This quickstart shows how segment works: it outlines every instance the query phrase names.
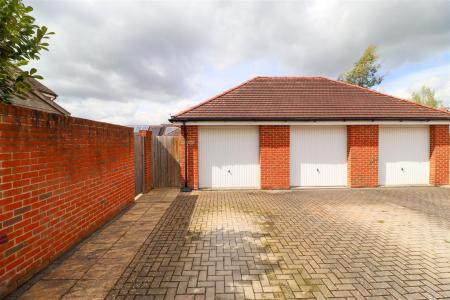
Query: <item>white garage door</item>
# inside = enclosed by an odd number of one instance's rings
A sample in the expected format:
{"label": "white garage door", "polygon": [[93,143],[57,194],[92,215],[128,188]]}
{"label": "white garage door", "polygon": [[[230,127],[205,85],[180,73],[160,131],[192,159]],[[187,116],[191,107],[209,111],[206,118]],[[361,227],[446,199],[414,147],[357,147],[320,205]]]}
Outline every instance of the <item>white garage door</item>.
{"label": "white garage door", "polygon": [[346,126],[293,126],[291,129],[291,145],[290,149],[291,159],[290,173],[291,182],[291,186],[302,186],[306,187],[311,186],[347,186],[347,133]]}
{"label": "white garage door", "polygon": [[199,188],[260,188],[259,142],[259,131],[257,126],[244,126],[240,127],[230,126],[199,126]]}
{"label": "white garage door", "polygon": [[429,126],[421,127],[380,127],[379,132],[379,181],[380,185],[424,185],[429,184]]}

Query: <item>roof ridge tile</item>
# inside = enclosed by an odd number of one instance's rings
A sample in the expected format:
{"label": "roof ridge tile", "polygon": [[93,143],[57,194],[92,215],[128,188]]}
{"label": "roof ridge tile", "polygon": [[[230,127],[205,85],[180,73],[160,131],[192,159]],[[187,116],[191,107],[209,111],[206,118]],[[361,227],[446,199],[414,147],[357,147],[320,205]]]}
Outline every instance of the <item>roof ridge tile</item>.
{"label": "roof ridge tile", "polygon": [[261,78],[272,79],[328,79],[322,76],[302,76],[298,75],[300,76],[257,76],[253,79]]}

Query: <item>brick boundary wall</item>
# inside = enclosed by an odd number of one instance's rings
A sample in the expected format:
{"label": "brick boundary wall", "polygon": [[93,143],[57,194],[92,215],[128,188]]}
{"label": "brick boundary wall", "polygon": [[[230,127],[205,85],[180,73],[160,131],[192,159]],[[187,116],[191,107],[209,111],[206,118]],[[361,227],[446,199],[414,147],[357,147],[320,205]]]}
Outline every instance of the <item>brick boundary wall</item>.
{"label": "brick boundary wall", "polygon": [[128,204],[134,201],[134,168],[133,129],[121,126],[47,113],[0,103],[0,235],[4,240],[0,242],[0,298],[16,288],[76,243],[91,233],[115,215]]}
{"label": "brick boundary wall", "polygon": [[261,177],[261,189],[290,189],[290,126],[284,125],[261,125],[259,129],[260,159]]}
{"label": "brick boundary wall", "polygon": [[430,125],[430,185],[440,186],[450,184],[449,179],[449,161],[450,157],[449,150],[449,143],[450,139],[449,134],[449,125]]}
{"label": "brick boundary wall", "polygon": [[[199,185],[198,174],[198,126],[190,126],[186,126],[187,136],[187,148],[188,170],[188,186],[193,189],[198,189]],[[184,134],[184,130],[182,125],[181,128],[181,136],[182,136],[180,144],[180,174],[181,176],[180,181],[182,186],[184,186],[185,178],[185,169],[184,160],[185,158],[184,153],[185,149]]]}
{"label": "brick boundary wall", "polygon": [[148,130],[140,130],[138,135],[144,138],[144,157],[143,162],[144,166],[143,193],[147,193],[153,188],[152,165],[152,131]]}
{"label": "brick boundary wall", "polygon": [[379,129],[378,125],[347,125],[347,146],[348,186],[353,188],[362,187],[378,187],[378,168],[379,146]]}

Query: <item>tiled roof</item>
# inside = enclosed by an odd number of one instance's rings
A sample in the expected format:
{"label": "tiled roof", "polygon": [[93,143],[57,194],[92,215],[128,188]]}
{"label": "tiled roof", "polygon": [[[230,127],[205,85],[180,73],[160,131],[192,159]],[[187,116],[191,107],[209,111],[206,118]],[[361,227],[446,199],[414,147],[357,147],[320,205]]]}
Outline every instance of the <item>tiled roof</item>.
{"label": "tiled roof", "polygon": [[56,113],[68,116],[70,116],[70,112],[69,112],[57,103],[55,101],[57,97],[57,94],[34,78],[28,78],[27,81],[32,86],[30,90],[21,95],[16,94],[11,97],[11,101],[14,105],[33,109],[52,113]]}
{"label": "tiled roof", "polygon": [[32,85],[34,89],[36,89],[41,92],[44,93],[51,95],[55,97],[57,97],[57,94],[49,88],[41,83],[41,82],[33,78],[29,78],[29,81],[31,85]]}
{"label": "tiled roof", "polygon": [[172,117],[171,121],[196,120],[244,120],[319,120],[450,120],[450,113],[377,92],[372,90],[322,77],[256,77],[242,84]]}

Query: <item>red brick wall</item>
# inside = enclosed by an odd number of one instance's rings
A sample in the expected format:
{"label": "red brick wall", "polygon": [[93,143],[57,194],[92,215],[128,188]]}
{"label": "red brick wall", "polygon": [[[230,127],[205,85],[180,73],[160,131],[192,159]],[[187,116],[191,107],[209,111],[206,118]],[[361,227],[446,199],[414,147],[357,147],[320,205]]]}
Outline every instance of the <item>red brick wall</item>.
{"label": "red brick wall", "polygon": [[144,137],[144,157],[143,162],[144,166],[143,191],[144,193],[148,193],[153,187],[152,168],[152,132],[148,130],[148,131],[144,130],[140,130],[139,133],[140,136]]}
{"label": "red brick wall", "polygon": [[15,288],[48,263],[108,220],[134,199],[134,175],[133,132],[131,128],[52,114],[0,104],[0,234],[6,235],[8,242],[0,244],[0,297]]}
{"label": "red brick wall", "polygon": [[[353,188],[362,187],[378,187],[378,158],[379,154],[378,143],[379,125],[348,125],[347,129],[348,157],[348,185]],[[261,174],[261,189],[289,189],[289,153],[289,141],[289,126],[281,126],[265,125],[260,127],[260,152]],[[449,139],[448,125],[431,125],[430,130],[430,185],[444,185],[449,184]],[[198,126],[187,126],[188,134],[188,185],[194,189],[198,189]],[[184,184],[184,139],[180,145],[180,167],[182,183]]]}
{"label": "red brick wall", "polygon": [[282,126],[265,125],[263,126],[259,126],[260,160],[261,174],[261,189],[290,189],[290,126],[280,125]]}
{"label": "red brick wall", "polygon": [[378,185],[378,125],[347,125],[348,161],[348,185],[351,187],[377,187]]}
{"label": "red brick wall", "polygon": [[[187,135],[188,171],[188,186],[193,189],[198,189],[198,126],[186,126],[187,131]],[[185,170],[184,161],[185,157],[184,152],[185,148],[184,143],[184,131],[182,125],[181,130],[182,137],[180,145],[180,167],[181,183],[184,187],[185,177]]]}
{"label": "red brick wall", "polygon": [[431,125],[430,128],[430,184],[438,186],[443,185],[449,185],[449,125]]}

